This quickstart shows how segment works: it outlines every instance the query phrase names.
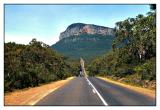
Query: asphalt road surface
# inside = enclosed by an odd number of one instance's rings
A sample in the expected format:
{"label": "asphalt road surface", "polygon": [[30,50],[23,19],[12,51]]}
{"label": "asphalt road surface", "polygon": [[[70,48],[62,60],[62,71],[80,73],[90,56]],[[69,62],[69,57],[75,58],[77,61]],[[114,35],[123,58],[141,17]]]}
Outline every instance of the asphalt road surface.
{"label": "asphalt road surface", "polygon": [[145,96],[141,94],[123,87],[110,83],[94,77],[90,77],[86,78],[82,77],[76,77],[66,84],[55,91],[51,93],[38,102],[36,105],[44,105],[42,106],[50,105],[48,106],[57,105],[64,105],[62,106],[72,105],[74,106],[79,105],[86,106],[84,105],[93,106],[102,106],[106,105],[117,106],[127,105],[126,106],[134,105],[147,106],[152,105],[156,105],[156,100],[147,96]]}

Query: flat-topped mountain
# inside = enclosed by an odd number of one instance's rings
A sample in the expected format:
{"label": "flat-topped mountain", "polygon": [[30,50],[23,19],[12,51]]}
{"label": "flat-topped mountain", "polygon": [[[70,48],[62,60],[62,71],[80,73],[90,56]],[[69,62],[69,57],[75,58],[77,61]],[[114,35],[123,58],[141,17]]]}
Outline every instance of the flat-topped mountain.
{"label": "flat-topped mountain", "polygon": [[65,56],[70,57],[68,58],[78,59],[81,57],[83,57],[85,59],[90,59],[103,54],[110,50],[112,47],[112,42],[114,38],[114,32],[112,28],[101,26],[90,24],[78,23],[74,23],[67,27],[67,28],[64,32],[60,33],[59,41],[55,44],[51,46],[51,47]]}
{"label": "flat-topped mountain", "polygon": [[77,23],[73,23],[75,24],[72,24],[69,26],[68,27],[64,32],[60,33],[60,37],[59,38],[60,40],[64,38],[66,38],[72,36],[78,36],[82,34],[93,34],[91,35],[97,34],[106,36],[107,35],[113,35],[113,28],[112,28],[101,26],[96,25],[92,24]]}

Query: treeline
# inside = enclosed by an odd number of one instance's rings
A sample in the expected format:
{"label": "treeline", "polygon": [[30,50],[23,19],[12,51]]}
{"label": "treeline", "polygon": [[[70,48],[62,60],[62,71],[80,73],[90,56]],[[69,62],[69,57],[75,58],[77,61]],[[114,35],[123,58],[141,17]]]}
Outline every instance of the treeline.
{"label": "treeline", "polygon": [[39,84],[46,83],[57,80],[66,78],[76,74],[77,71],[78,73],[78,66],[76,64],[71,62],[67,63],[66,58],[59,54],[48,46],[42,42],[36,41],[36,39],[34,39],[28,44],[30,45],[24,45],[13,43],[5,43],[4,48],[4,87],[5,91],[11,91],[15,89],[22,89],[22,88],[38,86]]}
{"label": "treeline", "polygon": [[118,80],[135,85],[143,86],[144,87],[155,88],[156,84],[156,31],[156,16],[155,7],[156,6],[152,5],[151,6],[152,11],[148,12],[146,16],[140,14],[135,18],[129,18],[123,21],[117,22],[116,25],[115,30],[115,34],[116,38],[114,40],[112,44],[112,50],[105,55],[101,57],[94,59],[88,67],[89,73],[91,76],[100,75],[109,77],[113,79]]}

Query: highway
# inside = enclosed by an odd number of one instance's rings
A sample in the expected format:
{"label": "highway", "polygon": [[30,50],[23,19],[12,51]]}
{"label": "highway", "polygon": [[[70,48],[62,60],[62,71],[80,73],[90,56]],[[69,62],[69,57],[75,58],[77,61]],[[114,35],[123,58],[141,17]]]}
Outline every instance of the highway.
{"label": "highway", "polygon": [[75,106],[80,106],[78,105],[87,106],[85,105],[92,106],[103,106],[107,105],[112,106],[123,106],[121,105],[130,106],[135,106],[133,105],[142,106],[153,106],[156,104],[156,100],[155,99],[144,95],[126,88],[110,83],[94,77],[87,77],[89,78],[81,77],[76,77],[66,84],[55,91],[51,93],[36,103],[36,105],[47,106],[54,106],[52,105],[59,106],[59,105],[66,106],[70,106],[68,105]]}

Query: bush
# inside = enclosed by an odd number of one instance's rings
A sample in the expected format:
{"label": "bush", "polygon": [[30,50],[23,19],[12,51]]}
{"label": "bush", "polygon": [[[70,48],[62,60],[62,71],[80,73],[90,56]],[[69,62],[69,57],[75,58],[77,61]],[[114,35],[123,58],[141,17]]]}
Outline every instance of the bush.
{"label": "bush", "polygon": [[47,45],[34,39],[29,43],[31,44],[27,45],[21,45],[13,43],[5,43],[4,49],[5,51],[4,56],[5,54],[4,67],[4,79],[5,91],[11,91],[15,89],[20,89],[28,87],[33,87],[37,86],[42,83],[46,83],[57,80],[64,79],[73,75],[73,74],[70,73],[73,72],[73,67],[71,64],[67,64],[63,56],[62,56],[52,49]]}
{"label": "bush", "polygon": [[149,81],[154,80],[156,79],[156,74],[155,67],[156,69],[155,64],[155,58],[153,58],[151,59],[146,61],[144,64],[136,66],[134,70],[141,75],[141,79],[144,80],[151,80]]}

